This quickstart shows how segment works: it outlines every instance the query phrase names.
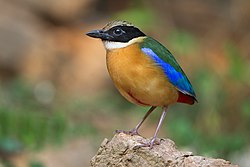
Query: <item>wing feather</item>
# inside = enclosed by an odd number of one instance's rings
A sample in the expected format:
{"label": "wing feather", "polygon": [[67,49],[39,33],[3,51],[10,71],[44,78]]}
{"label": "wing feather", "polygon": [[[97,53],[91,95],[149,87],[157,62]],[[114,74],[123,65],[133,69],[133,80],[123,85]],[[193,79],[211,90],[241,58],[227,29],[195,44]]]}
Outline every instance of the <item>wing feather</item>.
{"label": "wing feather", "polygon": [[173,84],[178,90],[184,94],[190,95],[191,96],[195,98],[195,93],[190,82],[185,74],[169,50],[168,50],[162,45],[158,42],[152,38],[149,37],[144,39],[144,42],[142,42],[140,47],[141,47],[142,52],[151,58],[152,58],[155,63],[161,68],[171,84]]}

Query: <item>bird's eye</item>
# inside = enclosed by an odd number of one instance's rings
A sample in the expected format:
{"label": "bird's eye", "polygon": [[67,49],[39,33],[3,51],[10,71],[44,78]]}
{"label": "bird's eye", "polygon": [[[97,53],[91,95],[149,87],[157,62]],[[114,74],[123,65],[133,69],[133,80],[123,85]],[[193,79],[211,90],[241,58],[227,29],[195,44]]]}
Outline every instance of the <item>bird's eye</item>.
{"label": "bird's eye", "polygon": [[114,30],[113,33],[115,36],[118,36],[122,34],[124,32],[119,28],[118,28]]}

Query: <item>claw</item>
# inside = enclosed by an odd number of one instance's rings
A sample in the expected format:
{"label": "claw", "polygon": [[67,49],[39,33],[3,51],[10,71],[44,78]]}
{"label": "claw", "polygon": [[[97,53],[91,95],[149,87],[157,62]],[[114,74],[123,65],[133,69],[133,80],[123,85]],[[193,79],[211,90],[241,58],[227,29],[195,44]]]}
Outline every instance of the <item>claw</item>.
{"label": "claw", "polygon": [[[155,132],[153,137],[152,138],[149,142],[143,142],[140,144],[134,147],[133,149],[136,149],[142,147],[150,147],[148,148],[152,149],[154,145],[159,145],[160,143],[160,141],[156,141],[156,137],[163,120],[165,118],[167,110],[167,106],[164,106],[163,109],[163,111],[158,124]],[[124,133],[132,136],[135,135],[139,135],[138,132],[139,127],[141,126],[144,121],[148,116],[156,107],[154,106],[152,106],[143,118],[136,127],[129,131],[120,130],[116,130],[115,133]]]}
{"label": "claw", "polygon": [[141,144],[135,146],[133,149],[137,149],[143,147],[149,147],[149,149],[152,149],[154,145],[160,145],[160,141],[157,141],[156,138],[152,138],[149,142],[141,142]]}
{"label": "claw", "polygon": [[134,149],[142,147],[150,147],[148,148],[152,149],[154,145],[158,145],[161,143],[158,141],[156,141],[156,137],[158,132],[163,120],[165,117],[167,109],[167,107],[163,107],[163,111],[158,124],[155,132],[153,137],[152,138],[149,142],[143,143],[134,147]]}
{"label": "claw", "polygon": [[133,129],[129,131],[121,130],[115,130],[115,133],[122,133],[133,136],[134,135],[139,135],[139,134],[136,128],[133,128]]}

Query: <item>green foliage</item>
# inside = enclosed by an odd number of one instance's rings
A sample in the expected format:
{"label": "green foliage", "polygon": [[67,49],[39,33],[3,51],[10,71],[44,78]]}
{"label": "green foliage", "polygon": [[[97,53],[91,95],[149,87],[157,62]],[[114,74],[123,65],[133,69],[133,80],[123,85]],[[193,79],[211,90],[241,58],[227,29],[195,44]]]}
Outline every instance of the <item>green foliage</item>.
{"label": "green foliage", "polygon": [[135,8],[128,8],[127,10],[119,12],[118,14],[114,16],[116,19],[125,20],[130,22],[134,24],[139,27],[143,28],[144,30],[148,30],[152,28],[156,19],[154,12],[148,8],[144,7],[137,7]]}
{"label": "green foliage", "polygon": [[187,55],[187,54],[191,55],[191,53],[195,52],[195,49],[197,49],[197,43],[195,39],[192,34],[189,33],[185,31],[181,30],[174,30],[176,31],[171,31],[167,36],[167,41],[169,48],[174,51],[177,55]]}
{"label": "green foliage", "polygon": [[5,139],[2,141],[0,140],[0,144],[5,144],[7,148],[6,143],[6,138],[15,139],[27,147],[34,148],[40,148],[48,141],[57,143],[61,141],[66,130],[66,122],[65,118],[57,113],[49,114],[45,114],[37,112],[27,111],[14,111],[7,109],[0,109],[0,139]]}
{"label": "green foliage", "polygon": [[190,133],[193,128],[194,130],[194,128],[191,121],[187,118],[189,117],[182,117],[180,118],[171,118],[171,120],[167,119],[169,120],[166,126],[169,135],[174,137],[177,145],[181,145],[186,146],[191,144],[197,136],[193,130],[193,133]]}
{"label": "green foliage", "polygon": [[5,139],[0,139],[0,152],[5,152],[3,153],[8,154],[19,153],[17,152],[21,151],[22,147],[20,143],[16,140],[9,138],[3,138]]}
{"label": "green foliage", "polygon": [[245,100],[242,102],[241,109],[240,107],[241,111],[243,117],[248,119],[249,121],[250,119],[250,105],[249,101]]}
{"label": "green foliage", "polygon": [[231,42],[227,42],[224,47],[225,54],[228,58],[229,62],[229,76],[236,80],[244,80],[245,77],[250,78],[246,75],[248,70],[249,69],[246,61],[244,61],[239,51],[235,45]]}
{"label": "green foliage", "polygon": [[[56,103],[45,105],[40,103],[35,97],[33,91],[32,86],[20,80],[16,80],[16,81],[1,85],[0,88],[1,95],[0,100],[0,149],[6,152],[14,152],[19,149],[36,149],[41,148],[45,145],[50,143],[55,144],[59,144],[68,137],[78,135],[90,134],[95,131],[94,127],[88,122],[78,123],[71,122],[72,116],[67,115],[67,110],[76,109],[71,107],[66,103],[63,107],[61,102],[58,106]],[[17,147],[17,143],[22,147]],[[68,105],[68,109],[66,106]]]}
{"label": "green foliage", "polygon": [[29,163],[29,167],[44,167],[44,165],[40,162],[36,161],[32,161]]}

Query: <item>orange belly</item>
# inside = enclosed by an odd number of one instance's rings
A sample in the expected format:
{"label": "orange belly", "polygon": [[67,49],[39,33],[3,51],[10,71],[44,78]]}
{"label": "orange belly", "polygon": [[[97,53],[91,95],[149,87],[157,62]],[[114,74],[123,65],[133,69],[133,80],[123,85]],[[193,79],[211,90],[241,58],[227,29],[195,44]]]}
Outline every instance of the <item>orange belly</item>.
{"label": "orange belly", "polygon": [[119,49],[107,50],[107,65],[109,73],[116,87],[123,96],[129,101],[135,104],[146,106],[163,106],[171,104],[176,102],[178,98],[178,92],[176,88],[170,83],[168,81],[165,75],[161,69],[157,66],[154,63],[149,57],[144,55],[140,50],[138,44],[134,44],[127,47]]}

